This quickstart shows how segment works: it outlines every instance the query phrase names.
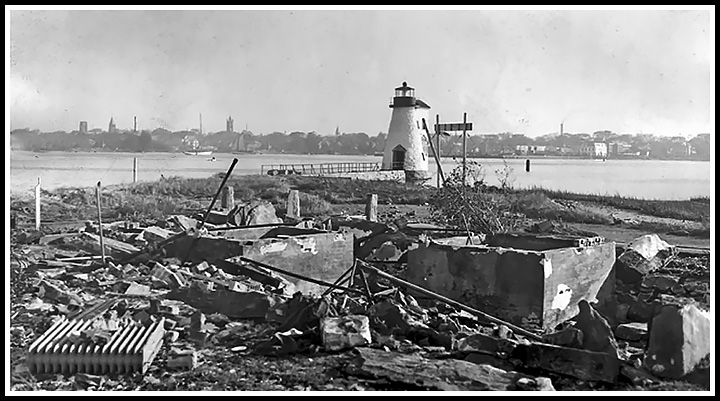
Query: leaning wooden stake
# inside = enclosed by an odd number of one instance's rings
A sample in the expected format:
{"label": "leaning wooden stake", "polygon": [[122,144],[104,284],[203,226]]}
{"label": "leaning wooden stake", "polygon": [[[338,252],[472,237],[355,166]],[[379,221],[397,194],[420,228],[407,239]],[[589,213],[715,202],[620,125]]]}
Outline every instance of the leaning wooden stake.
{"label": "leaning wooden stake", "polygon": [[527,337],[537,341],[543,341],[540,336],[513,324],[492,316],[473,308],[469,307],[451,299],[435,293],[414,284],[402,280],[382,271],[367,263],[358,259],[358,266],[367,271],[375,274],[386,279],[396,285],[416,291],[455,307],[461,309],[492,322],[505,325],[514,331]]}
{"label": "leaning wooden stake", "polygon": [[206,223],[213,208],[224,187],[232,172],[235,166],[238,162],[238,158],[234,158],[217,191],[204,215],[203,219],[200,223],[197,228],[197,236],[194,237],[190,245],[186,256],[182,262],[188,261],[192,253],[194,247],[200,234],[202,229]]}
{"label": "leaning wooden stake", "polygon": [[40,230],[41,220],[40,206],[41,204],[41,188],[40,177],[38,177],[38,182],[35,188],[35,230]]}
{"label": "leaning wooden stake", "polygon": [[96,195],[98,215],[99,239],[101,251],[101,258],[102,256],[101,262],[104,266],[105,262],[105,251],[104,244],[102,227],[101,212],[101,198],[100,194],[101,182],[98,180],[96,188]]}

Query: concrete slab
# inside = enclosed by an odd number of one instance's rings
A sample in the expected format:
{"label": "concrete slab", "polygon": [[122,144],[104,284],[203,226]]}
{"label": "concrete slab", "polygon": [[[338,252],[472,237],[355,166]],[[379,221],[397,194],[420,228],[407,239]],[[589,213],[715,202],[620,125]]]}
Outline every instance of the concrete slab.
{"label": "concrete slab", "polygon": [[[351,233],[321,233],[317,234],[302,235],[279,238],[264,238],[244,245],[242,253],[247,258],[302,275],[327,282],[334,282],[354,263],[353,250],[353,239]],[[290,277],[284,277],[290,282],[295,285],[296,289],[304,294],[321,294],[328,288]]]}

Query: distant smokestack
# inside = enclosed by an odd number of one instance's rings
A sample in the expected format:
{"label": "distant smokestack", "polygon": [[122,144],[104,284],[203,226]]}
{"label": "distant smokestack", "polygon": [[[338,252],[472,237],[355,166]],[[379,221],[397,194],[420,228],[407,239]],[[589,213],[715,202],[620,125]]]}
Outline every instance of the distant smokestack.
{"label": "distant smokestack", "polygon": [[563,123],[561,123],[560,126],[560,135],[563,135]]}
{"label": "distant smokestack", "polygon": [[134,116],[134,120],[133,131],[136,132],[137,132],[137,118],[138,117]]}
{"label": "distant smokestack", "polygon": [[202,126],[202,115],[200,112],[199,117],[199,131],[202,136],[203,131]]}

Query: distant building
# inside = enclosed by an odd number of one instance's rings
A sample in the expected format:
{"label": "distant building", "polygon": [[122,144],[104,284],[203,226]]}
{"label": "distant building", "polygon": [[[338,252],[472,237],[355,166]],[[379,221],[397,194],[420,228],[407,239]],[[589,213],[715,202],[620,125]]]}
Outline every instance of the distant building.
{"label": "distant building", "polygon": [[608,147],[608,154],[611,155],[618,155],[627,153],[631,148],[631,145],[625,142],[611,142]]}
{"label": "distant building", "polygon": [[607,151],[607,145],[602,142],[584,142],[580,147],[580,154],[586,156],[594,157],[603,158],[607,157],[608,152]]}
{"label": "distant building", "polygon": [[87,134],[88,132],[88,128],[87,121],[80,121],[79,124],[79,132],[82,134]]}
{"label": "distant building", "polygon": [[115,133],[116,131],[116,126],[112,117],[110,118],[108,129],[108,133]]}
{"label": "distant building", "polygon": [[230,115],[226,121],[226,131],[229,132],[234,132],[234,121]]}
{"label": "distant building", "polygon": [[530,146],[528,145],[516,145],[515,149],[515,153],[519,155],[527,155],[529,152]]}

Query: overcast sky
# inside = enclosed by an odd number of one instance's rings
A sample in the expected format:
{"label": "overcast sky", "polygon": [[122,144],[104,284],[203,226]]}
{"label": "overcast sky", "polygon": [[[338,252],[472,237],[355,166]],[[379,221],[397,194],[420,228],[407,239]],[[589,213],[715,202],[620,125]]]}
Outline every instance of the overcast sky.
{"label": "overcast sky", "polygon": [[11,129],[27,127],[45,131],[77,129],[79,120],[87,120],[90,127],[106,128],[112,116],[118,128],[131,128],[135,115],[140,129],[162,127],[174,130],[197,128],[201,112],[204,131],[224,131],[226,117],[233,116],[236,130],[247,128],[258,134],[276,131],[314,131],[329,135],[335,131],[377,133],[388,129],[391,112],[388,106],[395,87],[406,81],[444,122],[459,122],[466,111],[476,133],[519,132],[534,136],[558,131],[562,121],[566,132],[589,132],[606,129],[616,132],[691,136],[714,129],[714,91],[714,21],[709,10],[671,11],[656,10],[634,11],[535,10],[407,11],[374,10],[357,11],[283,10],[183,11],[15,11],[10,11],[10,97]]}

